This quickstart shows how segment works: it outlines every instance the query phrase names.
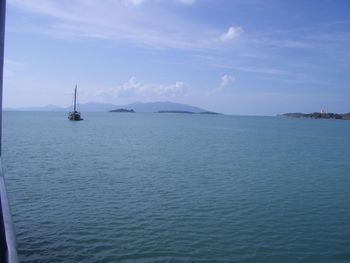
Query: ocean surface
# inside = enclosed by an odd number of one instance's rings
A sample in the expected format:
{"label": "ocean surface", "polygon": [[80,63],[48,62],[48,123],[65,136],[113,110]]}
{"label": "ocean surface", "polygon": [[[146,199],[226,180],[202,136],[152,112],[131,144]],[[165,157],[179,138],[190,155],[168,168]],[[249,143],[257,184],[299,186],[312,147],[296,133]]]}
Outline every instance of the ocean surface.
{"label": "ocean surface", "polygon": [[177,114],[83,113],[83,122],[69,122],[65,113],[25,112],[5,112],[3,123],[3,153],[7,187],[17,238],[19,258],[23,262],[208,262],[304,262],[313,263],[350,262],[350,121],[295,119],[272,117],[209,116]]}

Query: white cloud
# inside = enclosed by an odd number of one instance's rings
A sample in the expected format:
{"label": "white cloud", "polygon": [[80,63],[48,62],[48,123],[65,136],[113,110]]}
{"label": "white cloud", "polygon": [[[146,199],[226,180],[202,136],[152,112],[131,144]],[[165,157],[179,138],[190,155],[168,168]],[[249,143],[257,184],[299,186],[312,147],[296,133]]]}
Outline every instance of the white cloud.
{"label": "white cloud", "polygon": [[197,1],[195,0],[177,0],[179,3],[187,5],[191,5],[195,3]]}
{"label": "white cloud", "polygon": [[145,88],[143,84],[138,81],[137,81],[136,77],[132,76],[128,81],[124,83],[120,86],[115,89],[115,95],[119,97],[131,97],[136,96],[143,92],[144,88]]}
{"label": "white cloud", "polygon": [[146,1],[144,0],[124,0],[124,4],[127,5],[136,6],[140,5],[144,2]]}
{"label": "white cloud", "polygon": [[207,95],[210,96],[216,94],[218,94],[225,90],[227,87],[231,86],[235,79],[233,76],[226,74],[222,76],[220,80],[220,85],[217,87],[208,92]]}
{"label": "white cloud", "polygon": [[224,74],[221,78],[220,88],[221,87],[223,88],[228,86],[230,85],[234,82],[235,78],[233,76],[225,74],[225,76]]}
{"label": "white cloud", "polygon": [[164,95],[171,96],[177,96],[185,94],[189,91],[189,86],[183,82],[179,81],[176,81],[175,84],[166,85],[162,85],[155,89],[155,90],[159,97],[160,96]]}
{"label": "white cloud", "polygon": [[244,31],[241,27],[237,27],[231,26],[226,33],[222,34],[220,38],[223,41],[227,41],[232,40],[240,36]]}
{"label": "white cloud", "polygon": [[139,100],[145,99],[162,98],[172,98],[184,95],[188,93],[190,89],[188,85],[181,81],[177,81],[172,84],[149,84],[143,83],[139,81],[133,75],[129,80],[118,86],[114,88],[102,89],[97,90],[95,94],[96,96],[106,98],[129,98]]}

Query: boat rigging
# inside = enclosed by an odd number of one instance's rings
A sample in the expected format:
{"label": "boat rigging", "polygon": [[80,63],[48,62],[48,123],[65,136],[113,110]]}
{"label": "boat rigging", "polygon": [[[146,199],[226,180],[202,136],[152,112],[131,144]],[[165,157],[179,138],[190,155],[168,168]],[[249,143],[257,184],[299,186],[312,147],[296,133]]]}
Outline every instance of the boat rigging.
{"label": "boat rigging", "polygon": [[84,119],[82,117],[81,119],[81,114],[78,110],[77,112],[77,85],[75,86],[74,95],[74,106],[73,111],[69,112],[68,119],[72,121],[79,121]]}

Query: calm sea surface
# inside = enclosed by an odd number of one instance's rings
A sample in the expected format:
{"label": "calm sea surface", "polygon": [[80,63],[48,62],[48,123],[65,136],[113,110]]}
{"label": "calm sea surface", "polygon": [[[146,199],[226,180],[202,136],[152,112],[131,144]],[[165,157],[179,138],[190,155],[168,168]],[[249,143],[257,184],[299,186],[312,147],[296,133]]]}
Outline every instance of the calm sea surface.
{"label": "calm sea surface", "polygon": [[7,188],[16,231],[19,255],[22,262],[269,262],[327,262],[350,262],[350,121],[310,120],[261,117],[207,116],[175,114],[154,114],[86,113],[82,122],[69,122],[63,113],[5,112],[3,146]]}

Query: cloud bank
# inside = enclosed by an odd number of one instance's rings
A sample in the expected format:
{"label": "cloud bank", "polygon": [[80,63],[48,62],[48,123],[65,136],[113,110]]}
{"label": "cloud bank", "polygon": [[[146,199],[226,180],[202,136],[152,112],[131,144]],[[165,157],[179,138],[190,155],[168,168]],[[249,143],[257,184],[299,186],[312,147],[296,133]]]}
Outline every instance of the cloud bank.
{"label": "cloud bank", "polygon": [[156,98],[158,99],[169,98],[173,98],[185,95],[190,91],[190,86],[181,81],[177,81],[171,84],[152,84],[144,83],[140,81],[133,75],[129,80],[115,87],[111,88],[104,89],[100,89],[96,92],[96,96],[104,98],[111,98],[116,99],[121,98],[125,98],[138,100],[143,99],[147,100]]}

